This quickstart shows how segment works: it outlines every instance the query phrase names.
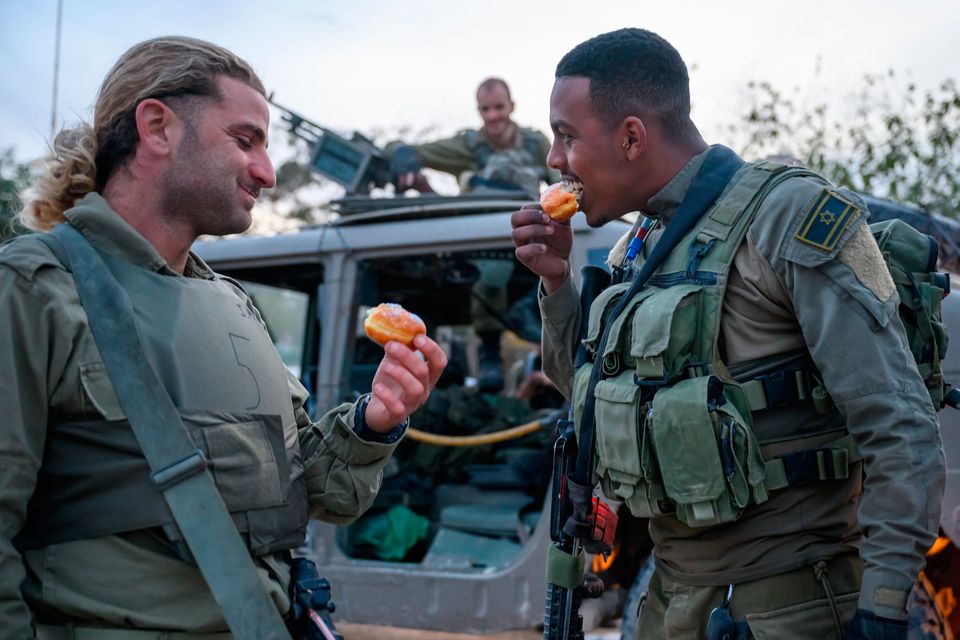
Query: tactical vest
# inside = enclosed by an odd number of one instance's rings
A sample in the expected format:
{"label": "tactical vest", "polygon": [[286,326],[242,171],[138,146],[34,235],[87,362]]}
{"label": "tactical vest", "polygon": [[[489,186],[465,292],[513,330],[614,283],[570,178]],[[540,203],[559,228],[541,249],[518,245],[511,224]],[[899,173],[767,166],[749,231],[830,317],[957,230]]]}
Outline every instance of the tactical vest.
{"label": "tactical vest", "polygon": [[[849,434],[825,447],[764,461],[753,427],[752,412],[774,405],[772,386],[761,380],[737,383],[721,360],[718,345],[723,298],[732,262],[764,197],[783,180],[801,175],[816,176],[807,170],[770,163],[746,165],[737,172],[725,192],[675,248],[617,318],[609,317],[631,282],[616,283],[602,292],[592,304],[585,345],[593,360],[576,371],[574,383],[574,418],[578,431],[592,367],[604,368],[594,390],[597,470],[605,495],[624,501],[634,515],[646,518],[671,515],[693,528],[735,521],[748,506],[768,500],[769,491],[814,481],[846,478],[850,463],[860,458]],[[826,392],[807,371],[790,371],[787,383],[794,400],[819,400],[827,412]],[[603,354],[597,352],[606,323],[612,323]],[[795,434],[797,439],[819,434],[808,431]]]}
{"label": "tactical vest", "polygon": [[[546,175],[545,169],[541,168],[542,163],[540,159],[540,147],[537,135],[533,129],[518,127],[521,138],[521,149],[530,155],[529,164],[530,168],[538,172],[540,178],[544,179]],[[468,148],[473,155],[479,170],[484,169],[492,156],[497,152],[489,143],[480,139],[478,130],[466,130],[465,135],[465,140]]]}
{"label": "tactical vest", "polygon": [[[262,555],[302,545],[308,514],[307,493],[286,369],[250,300],[241,298],[229,281],[160,275],[104,253],[105,262],[132,302],[146,358],[158,375],[199,449],[211,460],[214,481],[252,555]],[[160,526],[175,543],[182,541],[172,516],[156,485],[101,362],[81,364],[82,390],[101,415],[99,419],[71,420],[50,416],[43,459],[25,525],[15,541],[20,550]]]}

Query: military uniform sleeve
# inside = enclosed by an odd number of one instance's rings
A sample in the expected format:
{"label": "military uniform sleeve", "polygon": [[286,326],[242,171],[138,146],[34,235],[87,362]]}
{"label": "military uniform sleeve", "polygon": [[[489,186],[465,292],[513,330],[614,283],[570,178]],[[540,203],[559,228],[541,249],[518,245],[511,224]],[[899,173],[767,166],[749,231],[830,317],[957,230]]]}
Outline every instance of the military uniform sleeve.
{"label": "military uniform sleeve", "polygon": [[[299,429],[299,438],[307,482],[308,494],[312,515],[319,519],[337,524],[346,524],[357,518],[371,505],[380,487],[384,467],[398,443],[388,444],[363,440],[354,429],[356,411],[360,401],[353,404],[345,403],[329,411],[316,423],[311,422],[294,394]],[[291,382],[302,390],[296,379]]]}
{"label": "military uniform sleeve", "polygon": [[415,152],[418,161],[422,166],[451,174],[458,177],[462,173],[466,171],[474,171],[478,169],[474,155],[467,143],[465,134],[461,132],[454,137],[416,145],[411,145]]}
{"label": "military uniform sleeve", "polygon": [[[353,404],[345,403],[329,411],[316,422],[312,421],[304,408],[308,393],[294,374],[285,368],[297,427],[297,433],[307,486],[311,516],[335,524],[346,524],[356,519],[372,504],[381,484],[383,467],[396,447],[398,442],[387,444],[363,440],[354,430],[356,410],[363,398]],[[267,331],[267,326],[259,310],[253,307],[258,321]],[[244,300],[250,299],[237,285],[237,294]]]}
{"label": "military uniform sleeve", "polygon": [[32,274],[24,274],[0,258],[0,371],[4,372],[0,386],[0,404],[3,408],[3,416],[0,420],[0,621],[0,636],[3,640],[33,637],[30,612],[22,597],[21,586],[26,576],[22,559],[12,542],[25,522],[28,503],[34,490],[43,452],[48,414],[48,399],[59,379],[57,368],[62,369],[69,341],[52,344],[57,339],[55,318],[59,307],[43,288],[33,281]]}
{"label": "military uniform sleeve", "polygon": [[580,330],[581,315],[578,290],[570,277],[560,288],[546,296],[541,288],[539,303],[543,322],[542,337],[542,356],[544,372],[566,398],[571,399],[574,371],[573,367],[575,351],[577,347],[576,340]]}
{"label": "military uniform sleeve", "polygon": [[804,340],[830,394],[857,443],[864,460],[864,491],[857,516],[864,535],[860,553],[865,565],[859,606],[887,618],[904,619],[907,595],[924,563],[924,557],[936,534],[944,482],[944,461],[937,420],[924,384],[918,372],[897,311],[898,297],[880,252],[866,225],[865,209],[856,197],[806,180],[792,180],[781,186],[775,204],[765,205],[748,236],[782,280],[792,302]]}

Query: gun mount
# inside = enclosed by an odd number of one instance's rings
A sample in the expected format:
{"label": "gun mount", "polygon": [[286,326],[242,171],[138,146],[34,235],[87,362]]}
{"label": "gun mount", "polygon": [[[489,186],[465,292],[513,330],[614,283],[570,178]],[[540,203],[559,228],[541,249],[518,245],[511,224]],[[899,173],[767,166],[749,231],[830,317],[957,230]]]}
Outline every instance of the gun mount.
{"label": "gun mount", "polygon": [[382,187],[391,181],[388,163],[381,149],[370,140],[358,132],[353,132],[349,139],[277,103],[270,93],[267,101],[282,112],[281,118],[288,126],[290,134],[308,143],[310,151],[309,168],[344,187],[348,195],[367,195],[373,186]]}

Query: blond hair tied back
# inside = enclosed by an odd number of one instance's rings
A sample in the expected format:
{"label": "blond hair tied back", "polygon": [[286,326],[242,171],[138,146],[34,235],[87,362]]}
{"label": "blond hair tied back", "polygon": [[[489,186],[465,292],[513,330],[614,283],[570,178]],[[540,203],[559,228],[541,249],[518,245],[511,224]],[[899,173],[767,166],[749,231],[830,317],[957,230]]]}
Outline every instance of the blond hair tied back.
{"label": "blond hair tied back", "polygon": [[19,220],[24,226],[39,231],[46,231],[65,220],[64,213],[86,194],[96,189],[96,137],[92,127],[85,123],[76,128],[62,130],[56,137],[49,155],[46,159],[44,169],[33,185],[31,193],[24,208],[19,212]]}

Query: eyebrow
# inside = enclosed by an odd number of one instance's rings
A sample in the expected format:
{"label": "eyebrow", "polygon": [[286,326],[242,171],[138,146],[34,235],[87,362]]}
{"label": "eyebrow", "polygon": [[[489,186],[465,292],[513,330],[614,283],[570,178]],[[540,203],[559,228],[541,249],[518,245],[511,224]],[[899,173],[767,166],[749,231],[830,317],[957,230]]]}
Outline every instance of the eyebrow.
{"label": "eyebrow", "polygon": [[269,142],[263,129],[252,123],[241,123],[229,126],[229,130],[234,131],[242,131],[250,134],[267,148],[269,147]]}
{"label": "eyebrow", "polygon": [[562,119],[558,119],[556,120],[551,120],[550,124],[552,131],[558,131],[560,127],[570,127],[569,123]]}

